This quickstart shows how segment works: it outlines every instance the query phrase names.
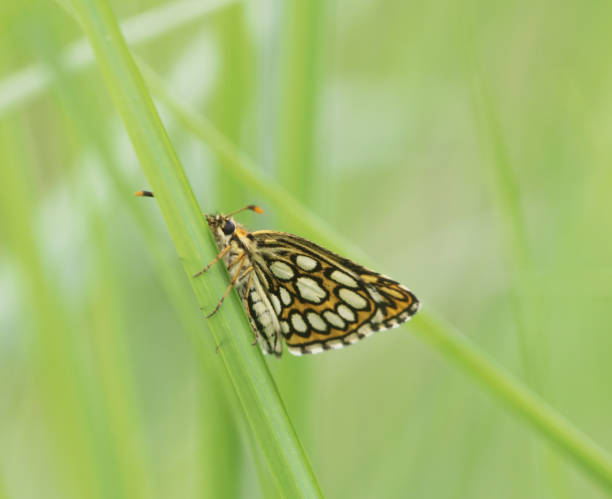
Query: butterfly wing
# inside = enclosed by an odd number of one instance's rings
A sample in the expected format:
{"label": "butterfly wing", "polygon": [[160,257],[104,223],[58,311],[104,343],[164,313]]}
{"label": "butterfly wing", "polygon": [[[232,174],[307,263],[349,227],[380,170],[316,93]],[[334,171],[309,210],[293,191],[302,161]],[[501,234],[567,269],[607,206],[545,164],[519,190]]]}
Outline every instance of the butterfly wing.
{"label": "butterfly wing", "polygon": [[[406,288],[390,278],[367,269],[307,240],[291,234],[271,231],[257,231],[249,234],[253,245],[250,257],[262,291],[267,297],[270,311],[274,311],[278,320],[276,331],[280,330],[290,352],[296,355],[320,352],[349,345],[376,332],[398,326],[417,312],[419,305],[417,298]],[[264,350],[280,354],[276,341],[264,346]]]}
{"label": "butterfly wing", "polygon": [[277,311],[278,309],[273,297],[267,291],[264,286],[265,280],[260,279],[260,273],[255,265],[254,271],[245,281],[244,286],[239,287],[239,292],[247,313],[250,323],[254,330],[258,332],[260,345],[265,353],[280,356],[282,355],[281,327]]}

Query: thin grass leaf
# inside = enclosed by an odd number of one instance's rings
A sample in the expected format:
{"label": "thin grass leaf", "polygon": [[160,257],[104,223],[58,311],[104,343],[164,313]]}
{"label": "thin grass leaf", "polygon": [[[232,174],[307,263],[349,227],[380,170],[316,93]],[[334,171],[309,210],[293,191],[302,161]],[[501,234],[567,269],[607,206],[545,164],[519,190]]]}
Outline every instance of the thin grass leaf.
{"label": "thin grass leaf", "polygon": [[[238,0],[183,0],[166,3],[127,19],[121,21],[122,30],[129,44],[133,46],[145,43],[176,30],[181,29],[214,13],[220,9],[235,4]],[[0,116],[28,103],[34,98],[42,93],[53,83],[54,75],[42,64],[36,63],[3,77],[0,81]],[[63,69],[68,72],[77,72],[91,66],[94,61],[91,49],[86,39],[82,39],[75,42],[65,48],[60,58]],[[74,17],[75,15],[69,0],[56,1]]]}
{"label": "thin grass leaf", "polygon": [[512,267],[511,277],[512,281],[511,295],[521,354],[521,360],[527,381],[537,388],[541,386],[541,381],[537,375],[530,355],[528,323],[524,304],[521,299],[520,290],[531,289],[528,277],[530,264],[530,258],[525,227],[521,211],[519,186],[511,165],[503,138],[501,127],[488,91],[483,86],[484,82],[476,82],[474,86],[474,106],[477,116],[478,130],[482,138],[483,146],[491,150],[494,184],[496,191],[496,197],[504,223],[505,235],[507,240],[508,258]]}
{"label": "thin grass leaf", "polygon": [[[485,162],[492,165],[497,204],[502,218],[508,258],[510,265],[510,299],[518,340],[521,368],[527,384],[535,391],[544,396],[550,397],[551,390],[546,390],[546,371],[548,367],[547,353],[549,349],[544,337],[544,331],[538,328],[538,309],[534,307],[529,308],[529,304],[535,302],[530,297],[537,294],[540,285],[534,277],[533,257],[529,248],[527,233],[520,200],[520,184],[513,169],[503,134],[503,130],[488,87],[481,72],[474,67],[472,72],[479,78],[473,83],[474,105],[478,130],[484,148],[490,150],[491,161]],[[567,477],[559,468],[558,456],[545,449],[530,444],[527,458],[532,458],[536,462],[548,462],[543,481],[549,490],[554,491],[555,496],[567,495],[569,488]],[[542,466],[533,466],[533,474],[541,474]]]}
{"label": "thin grass leaf", "polygon": [[[107,3],[100,0],[73,0],[73,4],[83,28],[91,43],[106,84],[126,127],[145,173],[156,195],[171,236],[200,304],[209,311],[227,286],[227,273],[219,266],[212,269],[204,278],[194,279],[193,275],[203,266],[203,262],[212,260],[217,251],[187,180],[120,32],[115,18]],[[221,312],[209,321],[209,326],[219,346],[220,356],[225,364],[251,429],[264,455],[280,495],[295,497],[319,497],[321,493],[308,461],[284,408],[259,349],[253,348],[250,327],[237,296],[234,292],[226,301]]]}
{"label": "thin grass leaf", "polygon": [[[33,190],[31,160],[24,151],[29,151],[29,145],[25,138],[26,128],[21,120],[14,120],[9,124],[3,120],[0,124],[0,143],[5,167],[0,168],[0,180],[5,191],[0,198],[0,210],[7,247],[14,257],[16,265],[23,278],[23,292],[29,305],[23,313],[29,317],[29,334],[25,339],[32,368],[32,381],[35,387],[44,431],[51,449],[61,449],[62,460],[42,449],[42,459],[53,472],[53,482],[47,485],[64,491],[67,497],[89,497],[102,499],[105,494],[113,494],[122,488],[114,483],[116,468],[110,457],[99,445],[98,432],[92,431],[90,387],[87,383],[86,374],[76,354],[67,306],[57,294],[51,281],[32,231],[22,229],[33,226],[37,197]],[[95,456],[89,451],[96,447],[99,452]]]}
{"label": "thin grass leaf", "polygon": [[307,204],[313,199],[318,181],[315,141],[315,132],[320,74],[320,49],[322,42],[323,13],[325,2],[320,0],[313,0],[306,2],[299,0],[289,0],[284,3],[281,39],[279,45],[282,49],[280,64],[281,81],[279,94],[280,98],[279,109],[276,169],[281,184],[298,199]]}
{"label": "thin grass leaf", "polygon": [[[247,28],[245,6],[240,4],[228,9],[216,16],[214,31],[218,40],[220,66],[215,88],[208,100],[210,101],[206,114],[213,116],[215,121],[224,135],[234,142],[240,143],[245,117],[245,111],[249,106],[252,95],[249,89],[251,62],[253,55],[249,49],[249,37]],[[215,168],[214,189],[216,209],[222,213],[229,213],[244,203],[245,195],[243,185],[224,174],[222,168],[218,166]]]}

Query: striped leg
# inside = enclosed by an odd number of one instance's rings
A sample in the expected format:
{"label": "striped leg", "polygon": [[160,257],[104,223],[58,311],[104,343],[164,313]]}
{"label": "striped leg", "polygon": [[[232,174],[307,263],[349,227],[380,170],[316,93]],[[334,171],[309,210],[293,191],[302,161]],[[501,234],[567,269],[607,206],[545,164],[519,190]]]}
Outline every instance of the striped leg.
{"label": "striped leg", "polygon": [[194,278],[199,276],[203,274],[207,271],[216,263],[230,250],[231,246],[232,245],[228,245],[222,250],[220,252],[206,267],[197,273],[193,275]]}
{"label": "striped leg", "polygon": [[245,260],[246,255],[244,254],[232,262],[232,265],[238,261],[240,262],[237,269],[235,274],[222,297],[215,308],[211,313],[207,315],[207,319],[211,317],[218,311],[225,299],[228,295],[240,275],[240,272]]}

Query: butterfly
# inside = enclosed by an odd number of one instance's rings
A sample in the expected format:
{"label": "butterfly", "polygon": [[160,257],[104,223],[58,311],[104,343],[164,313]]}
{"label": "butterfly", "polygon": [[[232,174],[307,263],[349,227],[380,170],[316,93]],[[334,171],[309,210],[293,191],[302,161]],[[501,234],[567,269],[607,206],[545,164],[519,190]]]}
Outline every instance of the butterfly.
{"label": "butterfly", "polygon": [[[261,209],[253,204],[229,214],[205,215],[219,250],[218,256],[193,277],[202,275],[221,259],[231,274],[231,280],[224,294],[208,318],[217,312],[233,287],[238,291],[255,335],[265,353],[281,356],[284,342],[289,352],[295,355],[313,354],[350,345],[376,332],[395,327],[411,318],[419,309],[419,301],[410,290],[387,276],[377,273],[338,255],[304,238],[288,233],[268,230],[250,231],[232,219],[233,215],[245,210],[262,213]],[[137,195],[152,196],[148,191],[138,191]]]}

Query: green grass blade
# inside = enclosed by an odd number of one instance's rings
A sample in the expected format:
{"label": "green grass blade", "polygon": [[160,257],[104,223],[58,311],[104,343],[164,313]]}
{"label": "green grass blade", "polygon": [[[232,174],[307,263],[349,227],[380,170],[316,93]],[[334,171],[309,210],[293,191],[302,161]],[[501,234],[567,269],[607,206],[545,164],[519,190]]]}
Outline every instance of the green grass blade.
{"label": "green grass blade", "polygon": [[96,354],[92,362],[96,373],[95,380],[99,385],[96,391],[105,410],[105,424],[108,428],[108,435],[106,441],[113,459],[117,463],[118,477],[123,486],[125,497],[136,498],[144,498],[151,497],[154,487],[151,478],[152,466],[144,444],[143,434],[141,423],[143,419],[136,401],[132,366],[127,343],[129,331],[123,321],[122,302],[115,291],[119,286],[117,272],[112,272],[112,250],[109,246],[103,232],[104,222],[101,215],[94,219],[94,235],[98,251],[94,254],[97,261],[95,267],[98,275],[94,275],[91,284],[88,325]]}
{"label": "green grass blade", "polygon": [[[477,128],[484,149],[489,149],[490,162],[494,180],[493,184],[505,238],[506,257],[510,265],[510,303],[512,307],[514,324],[517,333],[522,373],[527,384],[540,395],[550,397],[552,392],[547,385],[546,377],[549,366],[547,355],[550,349],[546,343],[544,329],[538,328],[539,308],[532,305],[539,302],[531,297],[537,295],[540,284],[533,276],[535,267],[529,246],[526,226],[521,205],[520,183],[515,173],[507,147],[502,126],[483,72],[474,68],[475,82],[473,90]],[[560,489],[569,490],[567,477],[559,470],[558,456],[548,450],[531,445],[531,457],[537,462],[549,462],[543,481],[556,497],[560,495]],[[533,466],[533,473],[538,474],[541,466]]]}
{"label": "green grass blade", "polygon": [[[6,248],[13,255],[17,270],[23,275],[24,288],[22,292],[28,297],[27,314],[31,316],[31,324],[25,331],[28,355],[31,360],[32,376],[43,426],[51,448],[60,450],[61,458],[44,448],[39,451],[43,460],[52,471],[53,479],[47,486],[61,490],[65,497],[82,497],[103,498],[105,493],[117,493],[116,467],[104,450],[100,451],[99,441],[91,419],[91,388],[71,337],[74,333],[66,305],[58,294],[45,268],[45,263],[32,231],[22,229],[33,226],[37,198],[31,177],[31,163],[28,159],[29,144],[25,139],[26,125],[20,120],[13,120],[9,123],[3,120],[0,124],[0,143],[4,167],[0,169],[0,180],[6,192],[0,198],[0,213],[2,217]],[[93,447],[99,450],[94,456],[90,451]]]}
{"label": "green grass blade", "polygon": [[494,109],[491,97],[483,83],[477,82],[473,89],[478,128],[484,148],[490,149],[491,163],[497,202],[502,219],[508,249],[507,253],[512,269],[511,276],[512,282],[511,297],[521,353],[522,366],[528,383],[537,388],[541,387],[541,379],[537,374],[530,355],[529,339],[532,335],[528,329],[529,323],[520,290],[531,289],[535,283],[529,281],[530,257],[525,226],[520,203],[519,184],[514,174],[502,135],[501,125]]}
{"label": "green grass blade", "polygon": [[[567,421],[544,401],[531,392],[502,368],[482,354],[478,348],[464,336],[425,310],[421,310],[410,324],[422,339],[436,348],[450,361],[477,381],[493,395],[525,420],[542,436],[554,444],[583,468],[586,472],[612,490],[612,457]],[[279,209],[284,210],[286,216],[291,217],[293,224],[315,239],[348,255],[358,256],[359,261],[367,264],[367,258],[357,249],[337,236],[329,226],[305,207],[288,192],[264,174],[258,166],[228,140],[205,118],[196,115],[175,101],[165,89],[157,76],[141,64],[148,83],[154,92],[184,125],[198,136],[226,161],[225,165],[228,173],[258,191]]]}
{"label": "green grass blade", "polygon": [[[206,113],[213,117],[214,122],[218,125],[222,133],[236,143],[240,143],[245,119],[245,111],[249,106],[252,95],[249,89],[250,64],[253,59],[249,44],[245,7],[243,4],[238,4],[216,16],[214,30],[218,44],[220,68],[214,91],[210,95]],[[222,213],[229,213],[244,204],[245,194],[243,185],[223,173],[220,160],[216,161],[214,184],[215,208]]]}
{"label": "green grass blade", "polygon": [[276,171],[281,184],[305,204],[311,201],[315,192],[314,186],[318,184],[315,151],[315,130],[319,75],[319,66],[324,2],[320,0],[313,0],[305,2],[301,0],[284,1],[282,29],[280,46],[282,50],[280,65],[281,78],[279,110]]}
{"label": "green grass blade", "polygon": [[[212,308],[227,284],[227,273],[219,266],[213,268],[204,278],[194,279],[190,277],[200,269],[205,261],[212,260],[217,251],[187,180],[118,27],[117,22],[107,3],[101,0],[73,0],[72,4],[90,41],[110,93],[127,129],[143,169],[156,195],[171,236],[200,304],[207,309]],[[291,497],[319,497],[321,493],[303,449],[287,415],[260,351],[253,347],[249,324],[236,294],[232,293],[220,313],[207,322],[220,348],[220,356],[226,367],[244,411],[245,416],[275,479],[279,494]]]}
{"label": "green grass blade", "polygon": [[[211,0],[205,1],[184,0],[170,2],[121,21],[122,30],[130,46],[142,44],[172,32],[186,27],[190,24],[216,12],[220,9],[238,2],[235,0]],[[43,64],[36,63],[14,72],[0,79],[0,116],[4,115],[11,110],[28,103],[35,97],[44,92],[53,82],[53,74],[48,71]],[[91,66],[94,61],[89,44],[85,38],[73,43],[66,47],[61,56],[61,62],[64,70],[68,72],[76,72]],[[74,16],[74,12],[68,0],[57,1]]]}

